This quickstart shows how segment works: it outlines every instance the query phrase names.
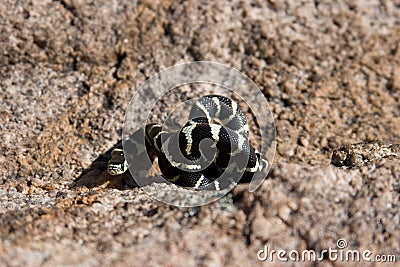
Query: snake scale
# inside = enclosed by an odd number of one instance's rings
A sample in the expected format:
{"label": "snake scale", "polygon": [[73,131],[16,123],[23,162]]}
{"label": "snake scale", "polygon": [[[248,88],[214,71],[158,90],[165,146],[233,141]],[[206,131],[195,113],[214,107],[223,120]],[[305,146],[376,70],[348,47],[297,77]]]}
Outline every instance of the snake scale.
{"label": "snake scale", "polygon": [[[207,95],[198,99],[191,108],[188,121],[179,131],[173,132],[162,131],[162,125],[156,124],[147,125],[145,129],[145,139],[152,153],[156,154],[161,172],[167,180],[177,185],[198,190],[220,190],[229,186],[227,182],[231,184],[239,180],[250,180],[256,172],[268,166],[268,162],[262,158],[259,152],[249,144],[249,128],[246,118],[236,102],[226,97],[218,95]],[[130,167],[121,148],[113,149],[111,158],[108,163],[108,174],[113,175],[123,174]],[[132,138],[125,141],[134,145],[136,141]],[[218,179],[224,174],[228,174],[229,179]],[[144,153],[137,150],[131,153]]]}

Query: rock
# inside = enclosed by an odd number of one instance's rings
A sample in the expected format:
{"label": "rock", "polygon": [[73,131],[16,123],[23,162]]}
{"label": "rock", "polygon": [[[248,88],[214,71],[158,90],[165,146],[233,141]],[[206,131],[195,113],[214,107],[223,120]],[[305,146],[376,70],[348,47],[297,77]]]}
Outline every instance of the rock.
{"label": "rock", "polygon": [[[257,252],[267,246],[275,250],[336,249],[338,239],[345,239],[349,249],[365,250],[400,257],[399,194],[400,183],[398,158],[383,158],[352,169],[340,169],[329,164],[332,150],[345,145],[374,140],[384,140],[400,144],[398,83],[400,31],[398,26],[400,7],[389,0],[380,5],[371,0],[360,4],[341,1],[166,1],[98,0],[95,5],[81,1],[17,1],[5,0],[0,2],[2,25],[0,29],[0,141],[0,262],[6,266],[30,265],[139,266],[263,266],[264,262],[257,260]],[[105,170],[109,150],[120,141],[126,111],[130,100],[140,85],[157,72],[172,65],[195,60],[213,60],[239,69],[257,84],[270,103],[277,130],[277,150],[269,177],[257,191],[250,193],[247,184],[240,184],[225,198],[199,208],[179,208],[156,201],[147,194],[146,190],[186,203],[186,199],[172,190],[174,186],[161,183],[138,188],[130,176],[110,177]],[[174,91],[160,99],[149,115],[149,120],[156,121],[167,118],[166,108],[184,101],[183,95]],[[192,97],[197,95],[187,84],[181,91]],[[256,123],[251,119],[249,129],[255,129]],[[322,264],[336,264],[326,259]]]}

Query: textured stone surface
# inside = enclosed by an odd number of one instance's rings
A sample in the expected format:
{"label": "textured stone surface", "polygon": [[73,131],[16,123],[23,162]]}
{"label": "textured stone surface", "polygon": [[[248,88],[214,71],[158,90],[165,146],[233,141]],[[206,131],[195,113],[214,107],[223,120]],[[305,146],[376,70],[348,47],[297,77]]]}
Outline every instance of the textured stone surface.
{"label": "textured stone surface", "polygon": [[[89,266],[112,265],[182,265],[248,266],[258,264],[257,251],[267,245],[272,249],[334,249],[339,238],[347,239],[349,249],[369,249],[374,253],[394,254],[400,257],[400,169],[398,159],[386,159],[346,171],[329,165],[332,150],[342,145],[372,140],[384,140],[400,144],[400,92],[399,87],[400,51],[400,3],[393,1],[326,2],[310,1],[123,1],[18,1],[6,0],[0,2],[0,141],[0,265],[12,266],[25,265],[80,265]],[[263,91],[274,114],[277,131],[277,149],[274,164],[268,178],[259,190],[249,194],[247,184],[239,185],[224,199],[200,208],[176,208],[158,202],[150,198],[125,176],[112,181],[104,172],[107,151],[119,141],[126,108],[135,91],[145,80],[158,71],[175,64],[195,60],[211,60],[230,65],[248,75]],[[165,193],[171,188],[158,183],[150,188]],[[336,264],[326,259],[324,264]]]}

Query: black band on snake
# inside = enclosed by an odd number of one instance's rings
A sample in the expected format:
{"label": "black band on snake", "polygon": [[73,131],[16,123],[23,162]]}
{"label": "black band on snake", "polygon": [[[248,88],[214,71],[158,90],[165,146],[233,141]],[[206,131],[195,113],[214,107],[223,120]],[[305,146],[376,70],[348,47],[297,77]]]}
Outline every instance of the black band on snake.
{"label": "black band on snake", "polygon": [[[201,190],[207,189],[212,190],[220,190],[230,185],[224,183],[225,179],[217,179],[227,172],[232,179],[228,179],[230,184],[236,183],[239,179],[249,181],[255,173],[268,166],[268,162],[261,158],[260,154],[250,145],[247,120],[236,102],[228,98],[218,95],[206,95],[197,100],[190,111],[189,120],[179,131],[171,133],[162,130],[161,125],[155,124],[146,125],[145,137],[147,153],[152,153],[158,157],[158,164],[163,175],[167,180],[180,186]],[[111,159],[108,163],[108,174],[113,175],[123,174],[129,167],[121,148],[117,148],[112,151]],[[146,153],[146,149],[134,144],[135,140],[131,138],[126,142],[131,142],[131,146],[135,148],[133,154]]]}

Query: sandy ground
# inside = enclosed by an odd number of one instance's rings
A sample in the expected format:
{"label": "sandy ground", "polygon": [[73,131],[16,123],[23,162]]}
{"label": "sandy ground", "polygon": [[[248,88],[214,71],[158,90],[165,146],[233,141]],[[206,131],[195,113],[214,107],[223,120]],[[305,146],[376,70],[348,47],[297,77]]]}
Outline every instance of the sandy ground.
{"label": "sandy ground", "polygon": [[[343,169],[330,165],[332,151],[342,145],[371,140],[382,140],[400,144],[400,1],[394,1],[264,1],[145,1],[107,0],[90,2],[77,0],[47,1],[4,1],[0,2],[0,152],[0,266],[51,266],[55,265],[106,266],[261,266],[270,263],[257,260],[257,252],[267,246],[271,250],[312,250],[337,249],[337,239],[345,239],[349,249],[396,256],[400,262],[400,167],[398,158],[378,160],[359,168]],[[274,163],[266,181],[255,193],[249,193],[247,184],[239,185],[223,199],[200,208],[180,208],[163,204],[149,197],[142,188],[136,188],[128,177],[111,178],[104,172],[109,150],[120,141],[125,112],[131,98],[142,83],[158,71],[175,64],[196,60],[208,60],[227,64],[245,73],[260,87],[273,112],[277,131],[277,148]],[[306,266],[341,266],[347,262],[331,260],[325,255],[324,261],[299,263]],[[167,195],[172,186],[154,183],[146,188]],[[275,259],[272,265],[284,264]],[[164,115],[155,113],[154,119]]]}

